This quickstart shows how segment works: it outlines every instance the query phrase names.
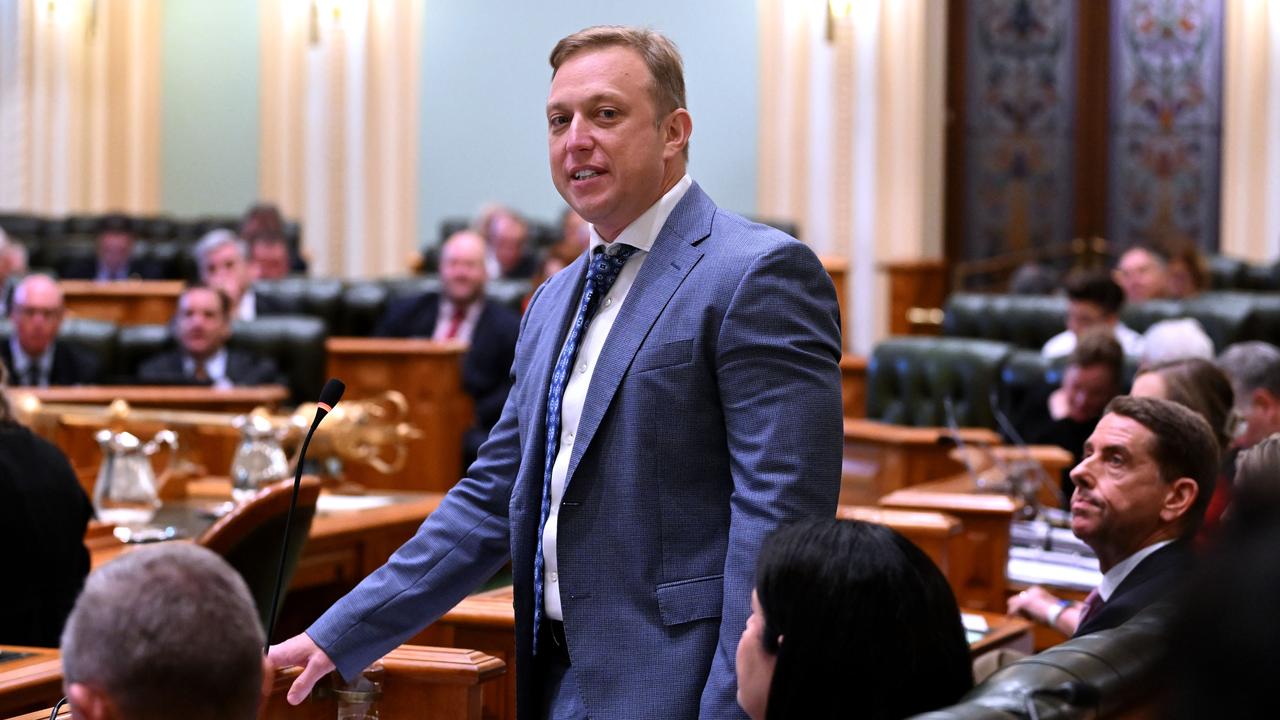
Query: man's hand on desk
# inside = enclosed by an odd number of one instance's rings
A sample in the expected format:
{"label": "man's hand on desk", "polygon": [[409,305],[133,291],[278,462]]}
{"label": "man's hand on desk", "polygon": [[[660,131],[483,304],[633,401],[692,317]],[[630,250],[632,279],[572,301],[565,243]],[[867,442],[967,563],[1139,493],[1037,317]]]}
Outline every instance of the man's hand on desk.
{"label": "man's hand on desk", "polygon": [[1073,635],[1079,623],[1079,609],[1076,604],[1059,598],[1037,584],[1009,598],[1007,603],[1008,615],[1021,615],[1037,622],[1059,630],[1069,637]]}
{"label": "man's hand on desk", "polygon": [[336,666],[323,650],[305,633],[300,634],[270,648],[268,658],[273,666],[279,668],[294,666],[300,666],[304,669],[292,685],[287,695],[288,702],[293,705],[297,705],[307,698],[317,681],[334,670]]}

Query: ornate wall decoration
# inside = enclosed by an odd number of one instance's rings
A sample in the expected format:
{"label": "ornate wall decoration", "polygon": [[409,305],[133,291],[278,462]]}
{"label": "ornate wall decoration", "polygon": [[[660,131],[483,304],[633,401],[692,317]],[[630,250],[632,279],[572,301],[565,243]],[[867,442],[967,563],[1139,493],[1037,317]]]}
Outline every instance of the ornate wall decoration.
{"label": "ornate wall decoration", "polygon": [[1183,237],[1196,241],[1203,249],[1218,249],[1221,150],[1223,5],[1221,0],[1117,0],[1112,3],[1111,78],[1108,226],[1109,239],[1120,246]]}
{"label": "ornate wall decoration", "polygon": [[977,0],[969,5],[967,28],[965,135],[965,200],[964,259],[979,259],[1071,239],[1073,174],[1077,2],[1073,0]]}

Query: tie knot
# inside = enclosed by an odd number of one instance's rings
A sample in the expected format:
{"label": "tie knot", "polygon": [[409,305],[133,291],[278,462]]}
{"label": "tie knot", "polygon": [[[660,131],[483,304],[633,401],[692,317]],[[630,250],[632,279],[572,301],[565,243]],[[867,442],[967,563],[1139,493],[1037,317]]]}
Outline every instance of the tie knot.
{"label": "tie knot", "polygon": [[628,259],[637,251],[636,247],[621,243],[616,243],[609,246],[602,245],[597,247],[588,273],[588,279],[596,289],[598,294],[604,294],[611,288]]}

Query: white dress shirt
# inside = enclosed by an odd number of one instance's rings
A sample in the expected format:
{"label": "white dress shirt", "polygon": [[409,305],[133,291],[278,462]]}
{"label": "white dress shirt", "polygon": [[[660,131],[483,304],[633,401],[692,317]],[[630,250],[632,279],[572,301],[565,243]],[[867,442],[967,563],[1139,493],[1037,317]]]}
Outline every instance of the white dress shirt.
{"label": "white dress shirt", "polygon": [[[547,617],[557,620],[564,620],[558,583],[557,544],[558,510],[564,494],[567,472],[583,407],[596,364],[616,317],[647,255],[670,214],[692,185],[692,179],[687,174],[652,206],[623,230],[613,242],[623,243],[638,248],[625,264],[610,291],[600,301],[595,315],[582,332],[577,357],[566,383],[561,405],[560,445],[552,468],[550,508],[543,534],[544,578],[544,608]],[[605,243],[592,225],[590,232],[588,263],[595,248]]]}
{"label": "white dress shirt", "polygon": [[1118,563],[1105,573],[1098,587],[1098,593],[1104,603],[1108,601],[1112,595],[1132,571],[1145,559],[1158,550],[1170,544],[1173,540],[1158,542],[1141,549]]}
{"label": "white dress shirt", "polygon": [[[472,337],[484,304],[483,300],[477,299],[467,309],[452,340],[470,343]],[[454,314],[456,305],[442,295],[441,296],[437,318],[433,333],[432,339],[438,341],[448,340],[447,334]]]}
{"label": "white dress shirt", "polygon": [[[1077,336],[1069,330],[1065,330],[1047,341],[1042,350],[1042,356],[1048,359],[1053,359],[1067,356],[1073,352],[1077,343]],[[1116,323],[1113,330],[1115,338],[1120,344],[1125,354],[1132,357],[1139,357],[1143,355],[1144,340],[1142,335],[1121,323]]]}
{"label": "white dress shirt", "polygon": [[236,319],[244,321],[251,321],[256,319],[256,295],[251,287],[242,296],[235,310]]}

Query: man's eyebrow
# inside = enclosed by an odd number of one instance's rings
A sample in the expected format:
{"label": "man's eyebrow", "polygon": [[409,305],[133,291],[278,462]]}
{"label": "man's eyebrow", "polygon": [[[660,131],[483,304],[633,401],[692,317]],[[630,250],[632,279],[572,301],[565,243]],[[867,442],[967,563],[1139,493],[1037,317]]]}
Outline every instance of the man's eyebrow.
{"label": "man's eyebrow", "polygon": [[[588,104],[594,104],[602,102],[617,102],[626,98],[620,93],[609,91],[603,91],[590,95],[585,99]],[[559,109],[567,106],[569,103],[554,101],[547,102],[547,110]]]}

